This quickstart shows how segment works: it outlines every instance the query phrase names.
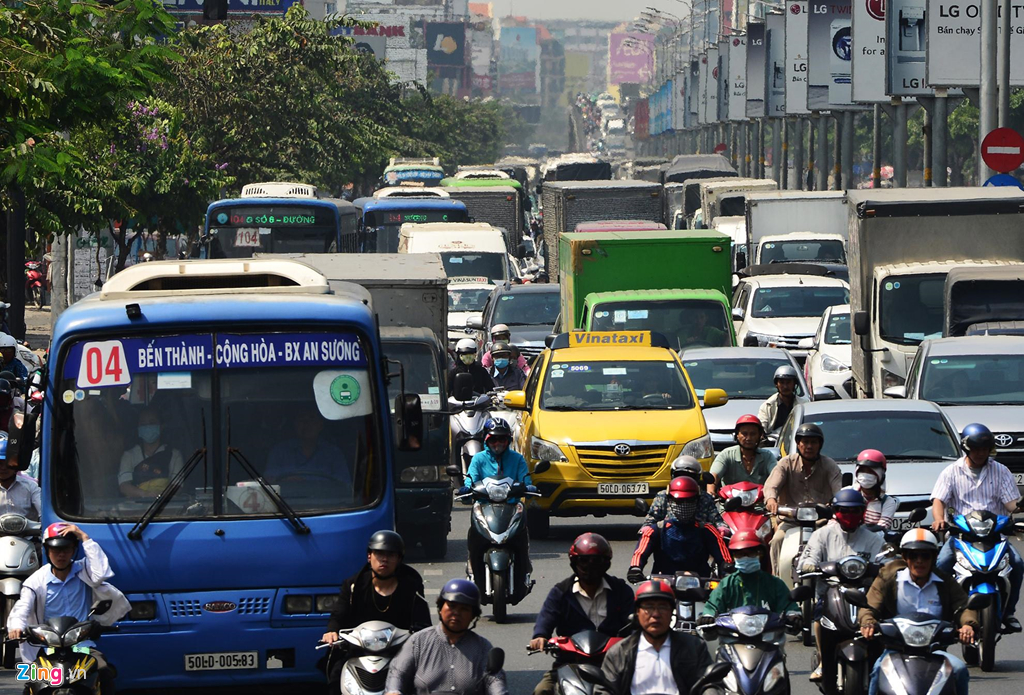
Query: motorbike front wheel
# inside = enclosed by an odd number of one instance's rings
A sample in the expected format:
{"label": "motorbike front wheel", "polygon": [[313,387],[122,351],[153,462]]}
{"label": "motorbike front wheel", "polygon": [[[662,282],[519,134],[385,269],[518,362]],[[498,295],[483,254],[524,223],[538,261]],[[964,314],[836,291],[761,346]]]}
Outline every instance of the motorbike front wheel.
{"label": "motorbike front wheel", "polygon": [[842,691],[843,695],[862,695],[867,690],[863,672],[860,664],[847,664],[843,665],[843,680]]}
{"label": "motorbike front wheel", "polygon": [[814,599],[807,599],[801,602],[802,626],[802,641],[804,646],[813,646],[815,642],[813,627],[813,619]]}
{"label": "motorbike front wheel", "polygon": [[1000,623],[998,611],[998,596],[982,611],[981,620],[981,634],[978,642],[981,670],[988,673],[994,669],[995,659],[995,647],[1000,628]]}
{"label": "motorbike front wheel", "polygon": [[508,600],[507,589],[507,576],[503,573],[497,573],[492,576],[492,582],[493,598],[492,602],[493,608],[493,616],[496,623],[504,623],[507,618],[507,604]]}

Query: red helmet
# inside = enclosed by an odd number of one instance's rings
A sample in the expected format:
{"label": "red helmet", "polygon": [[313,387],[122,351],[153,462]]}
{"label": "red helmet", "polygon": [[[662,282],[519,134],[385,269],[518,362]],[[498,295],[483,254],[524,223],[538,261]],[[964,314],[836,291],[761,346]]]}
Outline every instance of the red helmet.
{"label": "red helmet", "polygon": [[611,559],[613,555],[612,548],[606,539],[599,534],[587,532],[576,538],[569,550],[569,558],[584,556],[601,556]]}
{"label": "red helmet", "polygon": [[873,449],[864,449],[857,457],[856,467],[861,467],[880,468],[883,473],[887,470],[887,461],[884,455],[879,450]]}
{"label": "red helmet", "polygon": [[747,414],[739,417],[736,422],[734,428],[734,435],[737,433],[741,425],[753,425],[757,426],[762,434],[764,434],[764,427],[760,420],[757,416],[751,414]]}
{"label": "red helmet", "polygon": [[693,478],[683,476],[675,478],[671,481],[669,488],[669,496],[677,500],[693,499],[699,497],[700,492],[698,484]]}
{"label": "red helmet", "polygon": [[640,584],[636,591],[634,603],[636,605],[644,600],[655,599],[662,599],[674,603],[676,599],[674,591],[667,581],[658,579],[645,581]]}
{"label": "red helmet", "polygon": [[763,540],[753,531],[740,531],[732,536],[729,541],[728,546],[729,550],[745,550],[751,548],[764,548]]}

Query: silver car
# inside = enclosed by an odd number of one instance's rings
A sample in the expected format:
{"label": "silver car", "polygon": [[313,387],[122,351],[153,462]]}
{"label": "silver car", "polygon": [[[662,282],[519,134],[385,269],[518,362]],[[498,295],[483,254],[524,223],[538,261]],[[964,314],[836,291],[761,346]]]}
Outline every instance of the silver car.
{"label": "silver car", "polygon": [[716,453],[734,444],[733,433],[736,421],[740,416],[748,414],[756,415],[761,404],[777,391],[772,380],[776,369],[784,365],[792,366],[798,374],[797,394],[806,397],[808,390],[801,368],[787,350],[779,348],[725,347],[721,348],[692,348],[679,354],[699,399],[703,397],[704,390],[708,388],[723,388],[729,395],[728,403],[718,408],[705,411],[704,416]]}
{"label": "silver car", "polygon": [[961,455],[958,432],[941,408],[932,402],[918,400],[864,399],[809,403],[796,406],[779,437],[780,455],[796,451],[795,432],[801,424],[812,423],[821,427],[825,437],[822,453],[837,461],[845,474],[853,474],[857,456],[863,449],[879,449],[887,457],[886,492],[900,499],[894,529],[908,528],[907,517],[915,508],[926,508],[927,515],[923,524],[931,524],[931,492],[941,471],[956,461]]}

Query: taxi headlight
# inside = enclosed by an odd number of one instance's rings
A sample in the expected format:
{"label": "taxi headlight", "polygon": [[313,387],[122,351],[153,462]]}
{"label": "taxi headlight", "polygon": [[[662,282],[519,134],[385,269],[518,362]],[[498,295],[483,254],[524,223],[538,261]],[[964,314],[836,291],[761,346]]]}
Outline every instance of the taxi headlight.
{"label": "taxi headlight", "polygon": [[558,445],[535,436],[532,436],[530,442],[530,457],[535,460],[554,461],[567,461]]}
{"label": "taxi headlight", "polygon": [[705,435],[701,437],[693,440],[685,444],[680,455],[687,455],[699,459],[709,458],[715,455],[710,435]]}

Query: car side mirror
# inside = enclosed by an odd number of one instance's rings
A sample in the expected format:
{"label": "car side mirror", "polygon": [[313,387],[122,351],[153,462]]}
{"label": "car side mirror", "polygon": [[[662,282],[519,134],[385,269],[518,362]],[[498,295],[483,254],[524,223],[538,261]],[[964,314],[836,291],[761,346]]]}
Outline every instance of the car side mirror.
{"label": "car side mirror", "polygon": [[648,503],[644,499],[640,498],[636,498],[634,502],[634,514],[637,516],[645,516],[648,514],[650,507]]}
{"label": "car side mirror", "polygon": [[455,374],[453,382],[453,396],[456,400],[465,402],[471,400],[473,396],[473,376],[465,371]]}
{"label": "car side mirror", "polygon": [[838,399],[838,395],[832,388],[826,387],[814,387],[812,396],[814,401],[825,401]]}
{"label": "car side mirror", "polygon": [[870,327],[869,315],[867,311],[858,311],[853,313],[853,326],[855,334],[862,336],[869,335]]}
{"label": "car side mirror", "polygon": [[715,388],[710,388],[705,390],[703,401],[703,409],[709,409],[722,406],[728,403],[728,395],[724,390]]}
{"label": "car side mirror", "polygon": [[534,466],[533,473],[536,474],[542,474],[550,470],[551,466],[551,461],[541,460]]}
{"label": "car side mirror", "polygon": [[797,345],[797,349],[810,350],[815,348],[815,339],[812,337],[807,337],[799,340]]}
{"label": "car side mirror", "polygon": [[734,307],[732,310],[732,317],[734,320],[741,321],[743,320],[745,313],[744,309],[741,307]]}
{"label": "car side mirror", "polygon": [[512,410],[524,411],[527,410],[526,397],[525,391],[519,390],[506,392],[504,399],[504,405],[508,408]]}
{"label": "car side mirror", "polygon": [[925,519],[927,515],[927,511],[924,507],[920,507],[913,510],[908,517],[908,522],[915,524],[920,522]]}
{"label": "car side mirror", "polygon": [[544,342],[546,348],[550,348],[558,334],[549,334],[545,337]]}
{"label": "car side mirror", "polygon": [[402,451],[418,451],[422,445],[424,426],[421,400],[418,394],[399,394],[395,400],[395,415],[396,425],[399,435],[398,449]]}
{"label": "car side mirror", "polygon": [[466,328],[476,330],[483,330],[482,317],[476,316],[472,316],[467,319],[466,324]]}
{"label": "car side mirror", "polygon": [[451,477],[457,477],[461,475],[461,472],[459,467],[453,464],[449,464],[445,470],[446,474]]}
{"label": "car side mirror", "polygon": [[902,399],[907,397],[906,386],[904,385],[900,385],[887,388],[883,392],[884,397]]}

